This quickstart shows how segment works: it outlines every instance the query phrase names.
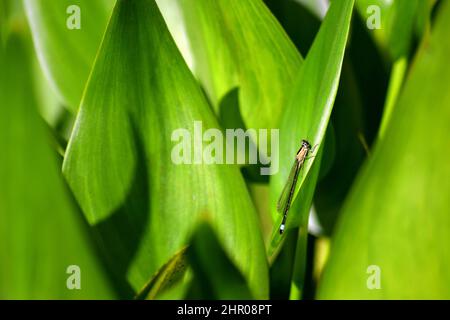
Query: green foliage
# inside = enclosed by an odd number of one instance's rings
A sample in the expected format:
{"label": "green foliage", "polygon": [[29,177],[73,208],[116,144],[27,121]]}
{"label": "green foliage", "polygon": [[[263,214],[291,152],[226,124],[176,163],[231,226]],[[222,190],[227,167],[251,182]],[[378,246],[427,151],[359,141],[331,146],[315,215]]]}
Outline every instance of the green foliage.
{"label": "green foliage", "polygon": [[190,261],[194,275],[194,280],[188,298],[201,299],[251,299],[252,295],[246,283],[244,278],[232,263],[225,253],[221,248],[221,246],[212,229],[205,223],[199,225],[191,241],[191,247],[188,252]]}
{"label": "green foliage", "polygon": [[[448,138],[450,134],[450,94],[447,88],[450,81],[450,69],[446,61],[450,53],[450,41],[448,35],[450,24],[450,2],[442,8],[429,41],[425,42],[418,52],[397,106],[394,110],[383,140],[378,143],[347,200],[338,229],[333,240],[330,260],[320,288],[319,298],[425,299],[450,299],[450,261],[446,245],[450,240],[449,228],[450,224],[448,191],[450,187],[450,173],[447,156]],[[367,276],[365,270],[370,265],[377,265],[382,269],[381,290],[369,290],[364,286]]]}
{"label": "green foliage", "polygon": [[[280,173],[272,177],[271,184],[271,193],[274,204],[287,178],[293,161],[300,144],[301,139],[306,139],[316,149],[317,157],[306,161],[297,184],[293,202],[295,205],[296,196],[307,177],[314,161],[320,162],[321,157],[318,151],[325,135],[326,129],[332,109],[338,86],[341,69],[353,6],[353,0],[334,2],[330,8],[326,17],[305,61],[295,85],[292,96],[284,112],[280,125]],[[291,225],[307,224],[307,220],[301,216],[307,216],[312,198],[315,183],[310,183],[307,188],[302,188],[302,196],[298,198],[302,203],[297,211],[295,207],[293,211],[299,218],[292,214],[290,218],[296,222]],[[274,235],[272,241],[272,248],[280,244],[278,231],[274,229]],[[277,215],[276,206],[272,205],[275,218]],[[316,166],[316,172],[311,175],[316,176],[320,167]],[[289,228],[289,219],[286,227]]]}
{"label": "green foliage", "polygon": [[[450,52],[450,0],[316,0],[22,0],[0,0],[0,298],[13,299],[134,299],[266,299],[270,298],[377,299],[450,298],[449,217],[450,167],[447,154],[450,131],[450,68],[447,62]],[[260,175],[261,163],[230,164],[212,163],[177,164],[173,160],[179,129],[195,140],[181,155],[199,155],[198,149],[209,150],[213,142],[194,135],[195,124],[201,123],[203,132],[211,128],[223,134],[230,129],[279,129],[279,138],[265,151],[263,142],[251,133],[246,145],[255,147],[262,157],[280,162],[270,176]],[[315,147],[306,158],[295,188],[284,235],[278,233],[282,217],[277,211],[276,204],[303,138]],[[72,265],[80,266],[82,290],[71,290],[66,287]],[[380,28],[371,30],[367,19],[378,19]],[[370,287],[375,276],[379,276],[380,288]],[[215,153],[227,152],[227,146],[216,148]],[[79,18],[79,28],[69,27]],[[235,148],[239,155],[251,153]]]}
{"label": "green foliage", "polygon": [[262,239],[258,226],[257,217],[244,183],[236,166],[208,165],[183,166],[174,164],[171,159],[172,132],[179,128],[193,129],[194,121],[202,120],[205,129],[219,127],[211,110],[178,51],[154,2],[146,1],[118,1],[89,81],[66,154],[63,171],[89,221],[101,234],[108,252],[120,275],[127,269],[127,278],[135,289],[140,289],[150,276],[184,246],[198,219],[204,215],[210,218],[222,244],[247,279],[256,297],[263,298],[267,296],[267,270]]}
{"label": "green foliage", "polygon": [[[204,87],[216,111],[220,111],[222,99],[230,91],[236,88],[239,90],[239,111],[247,128],[276,128],[283,110],[287,102],[292,85],[301,66],[303,59],[276,20],[260,0],[219,0],[215,1],[203,0],[182,0],[179,4],[187,22],[187,30],[191,40],[191,45],[194,59],[195,71]],[[226,110],[221,112],[230,112]]]}

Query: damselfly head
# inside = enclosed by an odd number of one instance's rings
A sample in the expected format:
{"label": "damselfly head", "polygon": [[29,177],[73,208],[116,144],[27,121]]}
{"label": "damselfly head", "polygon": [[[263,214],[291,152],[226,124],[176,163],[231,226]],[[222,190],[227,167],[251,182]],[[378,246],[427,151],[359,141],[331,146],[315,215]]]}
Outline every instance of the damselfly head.
{"label": "damselfly head", "polygon": [[302,147],[308,149],[308,150],[311,149],[311,146],[309,142],[305,140],[302,140]]}

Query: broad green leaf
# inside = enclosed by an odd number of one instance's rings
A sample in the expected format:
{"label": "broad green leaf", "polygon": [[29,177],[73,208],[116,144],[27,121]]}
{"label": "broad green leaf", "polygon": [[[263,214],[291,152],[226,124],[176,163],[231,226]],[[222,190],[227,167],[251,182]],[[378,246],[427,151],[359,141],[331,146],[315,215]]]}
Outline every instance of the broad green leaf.
{"label": "broad green leaf", "polygon": [[[450,172],[448,144],[450,133],[450,92],[447,87],[450,80],[450,66],[447,62],[450,55],[450,39],[448,35],[450,28],[450,1],[445,1],[442,6],[429,41],[423,44],[415,60],[397,105],[394,109],[383,139],[377,144],[371,157],[348,198],[332,242],[330,257],[319,290],[319,298],[326,299],[422,299],[450,299],[450,257],[447,250],[450,239],[450,203],[448,195],[450,191]],[[369,290],[370,286],[375,284],[376,269],[368,269],[370,265],[380,268],[380,289]]]}
{"label": "broad green leaf", "polygon": [[[75,113],[79,106],[84,87],[87,80],[111,12],[114,0],[24,0],[27,16],[33,36],[36,52],[44,71],[61,99],[71,111]],[[79,7],[80,29],[71,29],[76,22],[77,15]]]}
{"label": "broad green leaf", "polygon": [[401,91],[406,73],[407,72],[408,62],[406,58],[401,58],[393,64],[391,72],[390,80],[388,89],[381,123],[378,134],[380,139],[384,135],[385,129],[390,119],[393,109],[397,102],[398,97]]}
{"label": "broad green leaf", "polygon": [[[271,195],[272,209],[274,220],[281,221],[281,215],[276,212],[276,202],[286,181],[290,169],[303,139],[308,140],[312,146],[317,146],[314,155],[318,153],[325,134],[338,86],[354,1],[350,0],[334,1],[330,7],[318,34],[310,50],[296,82],[292,97],[283,114],[280,126],[280,172],[271,178]],[[293,202],[306,179],[313,163],[321,156],[304,161],[305,162],[298,180]],[[287,228],[293,227],[295,220],[298,227],[298,222],[303,220],[298,211],[291,207],[287,223]],[[280,242],[278,233],[274,232],[274,236],[271,246],[273,250]],[[301,206],[309,208],[311,202],[302,202]],[[314,190],[315,182],[307,187]],[[305,194],[312,194],[311,190],[306,190]],[[280,227],[277,222],[276,228]]]}
{"label": "broad green leaf", "polygon": [[183,137],[192,149],[184,150],[191,156],[195,148],[208,145],[194,136],[194,121],[201,121],[203,132],[209,128],[218,128],[218,124],[202,92],[181,56],[154,1],[150,0],[119,0],[116,6],[90,78],[67,151],[63,169],[68,181],[89,221],[98,231],[109,254],[111,264],[119,276],[127,278],[136,291],[142,288],[152,275],[185,245],[199,218],[207,213],[223,247],[245,278],[254,296],[258,298],[268,297],[267,265],[256,213],[245,185],[237,166],[213,164],[175,164],[172,159],[180,140],[172,141],[175,130],[185,128],[196,141]]}
{"label": "broad green leaf", "polygon": [[247,128],[276,128],[296,75],[302,63],[302,58],[280,25],[261,0],[179,0],[183,12],[193,54],[195,72],[205,89],[217,113],[220,113],[220,107],[222,99],[228,92],[238,88],[240,113]]}
{"label": "broad green leaf", "polygon": [[[28,54],[31,50],[18,35],[13,34],[0,51],[0,150],[0,299],[107,299],[116,297],[115,291],[99,258],[93,242],[81,214],[76,208],[60,173],[60,166],[55,153],[49,145],[49,138],[44,123],[37,113],[36,101],[33,95],[32,66]],[[65,273],[70,265],[77,265],[80,269],[80,280],[81,290],[69,290],[66,285],[71,274]]]}
{"label": "broad green leaf", "polygon": [[230,260],[222,248],[214,232],[207,222],[202,222],[197,228],[192,238],[190,246],[187,251],[189,260],[193,270],[194,278],[192,282],[193,286],[188,294],[187,298],[200,299],[218,299],[222,300],[239,299],[249,300],[253,298],[243,276]]}
{"label": "broad green leaf", "polygon": [[[302,4],[303,0],[299,1],[293,0],[263,0],[280,23],[294,44],[295,44],[302,56],[306,56],[320,27],[321,20],[325,14],[327,6],[324,6],[324,3],[312,1],[308,0],[309,4]],[[309,5],[317,5],[317,7],[313,13]]]}

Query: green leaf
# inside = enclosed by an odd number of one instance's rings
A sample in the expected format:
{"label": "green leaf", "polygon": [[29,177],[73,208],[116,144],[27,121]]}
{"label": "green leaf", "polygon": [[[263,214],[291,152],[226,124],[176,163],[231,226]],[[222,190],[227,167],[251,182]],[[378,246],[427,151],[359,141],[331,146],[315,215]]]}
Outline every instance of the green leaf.
{"label": "green leaf", "polygon": [[13,29],[18,29],[22,27],[22,21],[23,16],[21,16],[22,10],[20,1],[8,0],[2,0],[0,3],[0,40],[3,45],[6,41],[8,34]]}
{"label": "green leaf", "polygon": [[[450,299],[450,259],[447,246],[450,241],[450,203],[448,195],[450,191],[450,172],[448,144],[450,133],[450,92],[447,87],[450,80],[450,66],[447,62],[450,55],[450,39],[448,35],[450,28],[450,2],[443,3],[430,40],[423,44],[415,60],[397,105],[393,110],[383,138],[376,146],[370,159],[347,200],[332,243],[331,254],[319,290],[319,298],[326,299],[422,299]],[[367,274],[367,268],[372,265],[379,266],[381,289],[370,290],[365,283],[373,281],[374,272]]]}
{"label": "green leaf", "polygon": [[[395,62],[399,59],[408,57],[410,53],[415,36],[423,36],[429,26],[430,15],[434,0],[397,0],[393,1],[375,0],[356,0],[357,6],[362,17],[367,23],[371,23],[375,17],[379,18],[380,23],[379,28],[369,30],[374,36],[379,46],[387,52],[391,60]],[[375,8],[379,8],[379,16],[378,13]]]}
{"label": "green leaf", "polygon": [[388,42],[391,55],[394,59],[394,63],[392,68],[390,81],[385,104],[381,126],[379,132],[379,138],[382,138],[386,127],[389,121],[393,109],[397,102],[398,97],[401,91],[408,69],[408,58],[410,54],[410,48],[416,31],[422,39],[422,41],[427,41],[429,35],[431,8],[432,10],[432,1],[426,0],[420,1],[416,0],[410,1],[400,0],[393,3],[390,24],[389,42]]}
{"label": "green leaf", "polygon": [[[83,91],[111,12],[115,0],[60,0],[56,1],[40,0],[24,0],[27,16],[31,29],[37,54],[43,69],[62,100],[72,112],[77,113]],[[80,29],[69,29],[67,23],[72,21],[74,11],[68,10],[73,6],[78,6],[80,10]]]}
{"label": "green leaf", "polygon": [[[222,246],[245,278],[254,296],[261,299],[268,296],[268,274],[264,248],[256,213],[241,175],[237,166],[211,164],[175,164],[170,156],[177,143],[171,140],[175,129],[185,128],[193,137],[195,121],[202,121],[203,132],[209,128],[220,128],[205,98],[181,56],[153,0],[119,0],[116,6],[89,81],[66,154],[63,170],[73,191],[89,221],[98,231],[109,254],[111,265],[119,275],[126,276],[135,290],[142,288],[156,271],[184,246],[200,217],[207,213]],[[195,138],[194,144],[196,148],[207,145]]]}
{"label": "green leaf", "polygon": [[[44,122],[38,115],[36,101],[33,95],[32,68],[28,53],[32,50],[14,33],[0,51],[0,96],[2,100],[0,107],[0,239],[0,299],[107,299],[116,297],[115,291],[96,252],[95,247],[81,214],[73,203],[61,176],[56,154],[51,148]],[[81,290],[69,290],[65,285],[70,275],[65,272],[70,265],[80,266],[81,276]]]}
{"label": "green leaf", "polygon": [[302,58],[280,25],[261,0],[182,0],[179,4],[184,14],[193,55],[195,72],[205,89],[217,113],[221,104],[222,98],[229,92],[238,88],[240,112],[246,128],[261,129],[277,128],[281,113],[285,105],[297,73],[302,63]]}
{"label": "green leaf", "polygon": [[199,225],[192,238],[191,245],[188,250],[188,257],[193,270],[194,277],[193,286],[188,294],[188,298],[201,299],[217,299],[221,300],[240,299],[247,300],[253,298],[243,276],[230,260],[222,248],[214,232],[207,222],[204,222]]}
{"label": "green leaf", "polygon": [[[271,178],[271,193],[272,209],[274,220],[281,221],[281,217],[276,210],[276,202],[286,181],[292,164],[303,139],[308,140],[312,146],[317,146],[315,153],[317,153],[324,137],[332,109],[338,86],[354,1],[350,0],[334,1],[330,7],[322,25],[297,79],[293,94],[287,107],[284,112],[280,126],[280,172]],[[298,180],[293,202],[306,179],[313,163],[320,160],[320,156],[305,161]],[[287,224],[287,228],[293,227],[304,220],[294,208],[290,209]],[[281,243],[277,232],[275,232],[270,251],[274,250]],[[311,182],[305,194],[312,193],[316,184]],[[309,209],[310,203],[302,201],[301,206]],[[279,222],[274,227],[279,229]]]}

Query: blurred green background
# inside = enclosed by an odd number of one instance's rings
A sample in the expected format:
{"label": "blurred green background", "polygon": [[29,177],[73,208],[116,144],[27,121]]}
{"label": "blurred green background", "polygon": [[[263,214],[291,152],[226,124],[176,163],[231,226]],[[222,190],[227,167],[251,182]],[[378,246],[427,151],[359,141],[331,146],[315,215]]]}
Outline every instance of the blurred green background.
{"label": "blurred green background", "polygon": [[[450,299],[450,153],[450,0],[0,0],[0,299]],[[260,165],[216,164],[177,165],[171,161],[172,132],[181,127],[192,132],[195,121],[201,121],[204,129],[279,129],[279,142],[265,156],[279,159],[279,172],[268,177],[260,174]],[[284,235],[278,233],[281,217],[275,207],[303,138],[318,148],[301,169]],[[260,149],[261,141],[251,140]]]}

